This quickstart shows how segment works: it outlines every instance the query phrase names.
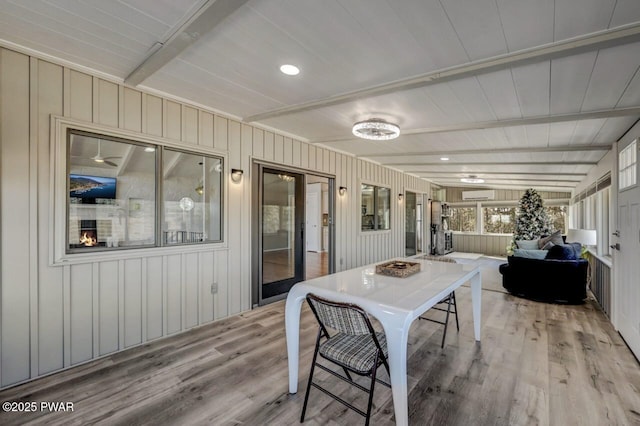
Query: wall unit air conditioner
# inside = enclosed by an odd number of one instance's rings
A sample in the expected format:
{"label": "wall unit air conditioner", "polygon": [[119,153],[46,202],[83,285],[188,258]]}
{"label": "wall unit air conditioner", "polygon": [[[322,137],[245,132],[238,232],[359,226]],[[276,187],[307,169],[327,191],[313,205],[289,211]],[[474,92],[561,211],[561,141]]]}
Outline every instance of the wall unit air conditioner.
{"label": "wall unit air conditioner", "polygon": [[495,200],[495,190],[481,190],[479,191],[462,191],[462,198],[464,201],[479,200]]}

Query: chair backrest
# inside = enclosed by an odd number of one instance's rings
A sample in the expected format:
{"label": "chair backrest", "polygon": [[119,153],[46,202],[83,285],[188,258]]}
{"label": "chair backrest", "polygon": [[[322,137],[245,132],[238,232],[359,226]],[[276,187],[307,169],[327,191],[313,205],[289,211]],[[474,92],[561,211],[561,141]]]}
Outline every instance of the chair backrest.
{"label": "chair backrest", "polygon": [[357,305],[332,301],[320,297],[310,293],[305,297],[310,306],[317,320],[323,328],[329,327],[337,331],[345,334],[354,335],[373,334],[374,331],[370,321],[365,311]]}

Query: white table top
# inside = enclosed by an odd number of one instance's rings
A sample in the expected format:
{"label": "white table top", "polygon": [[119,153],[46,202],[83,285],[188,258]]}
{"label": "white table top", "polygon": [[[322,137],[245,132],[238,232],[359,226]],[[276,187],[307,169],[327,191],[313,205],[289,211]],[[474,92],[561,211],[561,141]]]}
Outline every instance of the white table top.
{"label": "white table top", "polygon": [[[405,258],[397,260],[412,262],[417,262],[421,264],[421,271],[405,278],[391,277],[375,273],[375,264],[365,266],[301,282],[295,285],[305,287],[306,291],[315,293],[321,296],[330,297],[340,292],[340,300],[360,305],[370,313],[375,315],[380,309],[393,311],[399,313],[409,314],[413,319],[423,313],[451,291],[446,289],[454,282],[465,281],[476,272],[477,266],[472,264],[460,264],[418,259]],[[377,305],[376,309],[371,305]]]}

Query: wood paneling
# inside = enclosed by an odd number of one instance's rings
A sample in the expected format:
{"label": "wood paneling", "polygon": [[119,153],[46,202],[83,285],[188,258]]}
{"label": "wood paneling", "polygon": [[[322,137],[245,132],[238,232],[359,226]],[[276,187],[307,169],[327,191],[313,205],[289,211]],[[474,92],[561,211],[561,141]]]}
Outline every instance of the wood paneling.
{"label": "wood paneling", "polygon": [[0,140],[1,144],[0,163],[0,217],[2,221],[0,234],[0,248],[2,256],[2,264],[0,270],[2,286],[0,297],[1,309],[1,323],[0,346],[2,350],[0,376],[4,383],[14,382],[30,375],[29,355],[30,351],[30,296],[30,286],[29,241],[37,236],[34,229],[30,229],[29,210],[30,203],[29,172],[29,144],[30,116],[29,103],[29,57],[6,50],[0,50],[0,92],[3,96],[0,100]]}
{"label": "wood paneling", "polygon": [[[341,270],[402,255],[404,251],[404,206],[397,201],[397,195],[407,187],[419,192],[429,193],[429,183],[360,159],[227,119],[215,113],[132,89],[77,71],[0,48],[0,105],[1,119],[0,180],[2,301],[0,387],[4,387],[78,364],[250,309],[251,299],[250,216],[251,158],[336,175],[336,187],[345,186],[349,189],[344,197],[336,196],[336,269]],[[50,128],[52,114],[169,139],[186,147],[200,146],[212,148],[228,155],[226,169],[241,168],[245,172],[241,184],[225,179],[227,202],[225,217],[226,247],[189,247],[168,253],[143,253],[136,250],[125,251],[116,259],[92,259],[67,265],[53,265],[52,175],[51,148],[53,144]],[[360,184],[363,178],[391,188],[391,231],[364,233],[360,231]]]}

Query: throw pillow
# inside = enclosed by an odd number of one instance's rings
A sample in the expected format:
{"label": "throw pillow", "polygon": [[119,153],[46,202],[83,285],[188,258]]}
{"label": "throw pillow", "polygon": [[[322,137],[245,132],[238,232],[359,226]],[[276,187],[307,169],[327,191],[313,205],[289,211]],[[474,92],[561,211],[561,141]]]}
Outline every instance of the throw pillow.
{"label": "throw pillow", "polygon": [[537,248],[542,248],[549,242],[551,242],[557,245],[562,245],[564,242],[560,230],[558,230],[548,236],[542,237],[538,240],[539,247]]}
{"label": "throw pillow", "polygon": [[530,250],[536,250],[540,248],[539,245],[538,240],[516,240],[516,244],[519,249]]}
{"label": "throw pillow", "polygon": [[546,259],[565,260],[577,260],[574,249],[571,245],[557,244],[550,248],[547,252]]}
{"label": "throw pillow", "polygon": [[582,256],[582,247],[581,243],[575,242],[571,243],[566,244],[570,246],[574,249],[574,251],[576,259],[580,259]]}
{"label": "throw pillow", "polygon": [[544,250],[548,250],[555,245],[557,245],[550,241],[548,242],[540,249]]}
{"label": "throw pillow", "polygon": [[514,249],[513,256],[518,257],[532,259],[536,259],[543,260],[547,255],[547,250],[541,250],[533,249],[529,250],[523,249]]}

